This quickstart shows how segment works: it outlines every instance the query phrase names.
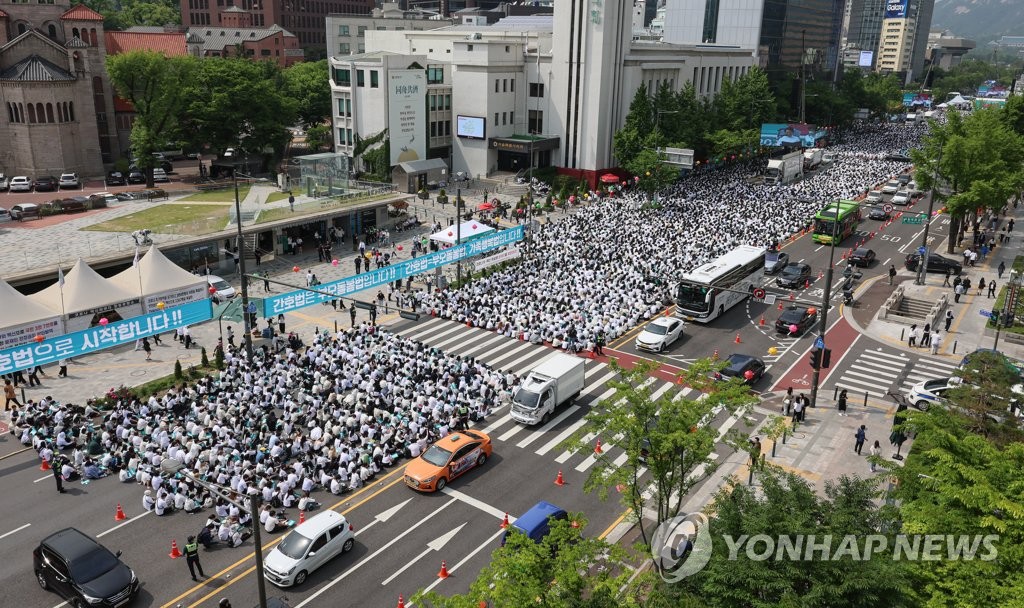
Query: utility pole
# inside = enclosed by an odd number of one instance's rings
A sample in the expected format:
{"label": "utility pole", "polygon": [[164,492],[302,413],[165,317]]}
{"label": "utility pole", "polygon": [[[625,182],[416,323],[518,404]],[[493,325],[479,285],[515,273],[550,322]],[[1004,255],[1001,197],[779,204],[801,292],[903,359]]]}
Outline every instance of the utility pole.
{"label": "utility pole", "polygon": [[252,332],[251,319],[249,312],[249,305],[248,282],[244,251],[243,236],[239,192],[237,177],[238,165],[236,164],[232,171],[236,221],[236,255],[238,255],[238,266],[241,276],[241,288],[243,315],[244,342],[247,359],[251,363],[253,359]]}
{"label": "utility pole", "polygon": [[[825,343],[824,339],[827,328],[827,321],[831,292],[831,283],[833,279],[833,273],[834,255],[837,238],[838,221],[840,210],[840,198],[835,200],[835,213],[833,217],[832,235],[830,249],[829,265],[825,272],[819,326],[815,347],[820,343],[822,359],[824,358]],[[820,378],[820,365],[813,368],[810,401],[811,407],[816,407]]]}
{"label": "utility pole", "polygon": [[[462,201],[461,196],[461,184],[457,185],[456,208],[456,245],[461,245],[461,205]],[[462,275],[461,270],[461,261],[457,261],[457,283],[461,286],[461,279]]]}

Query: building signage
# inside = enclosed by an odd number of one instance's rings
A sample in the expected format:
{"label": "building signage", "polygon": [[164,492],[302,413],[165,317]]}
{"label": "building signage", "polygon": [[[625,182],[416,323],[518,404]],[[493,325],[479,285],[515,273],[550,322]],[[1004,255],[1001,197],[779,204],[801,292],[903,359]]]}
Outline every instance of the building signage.
{"label": "building signage", "polygon": [[524,226],[517,227],[493,233],[466,243],[379,269],[317,286],[317,290],[322,293],[303,290],[297,290],[263,299],[262,315],[267,318],[327,301],[337,297],[345,297],[360,291],[380,286],[433,270],[488,251],[515,243],[523,239]]}
{"label": "building signage", "polygon": [[143,337],[165,332],[212,319],[212,304],[209,299],[204,300],[165,310],[79,331],[0,351],[0,375],[87,354],[135,341]]}
{"label": "building signage", "polygon": [[885,17],[887,19],[899,19],[906,18],[907,12],[908,0],[887,0],[886,4]]}
{"label": "building signage", "polygon": [[529,154],[530,148],[528,141],[522,143],[505,139],[499,139],[495,138],[490,140],[491,142],[491,147],[498,150],[522,154]]}
{"label": "building signage", "polygon": [[408,69],[388,71],[388,134],[390,142],[390,166],[426,158],[426,73],[422,70]]}

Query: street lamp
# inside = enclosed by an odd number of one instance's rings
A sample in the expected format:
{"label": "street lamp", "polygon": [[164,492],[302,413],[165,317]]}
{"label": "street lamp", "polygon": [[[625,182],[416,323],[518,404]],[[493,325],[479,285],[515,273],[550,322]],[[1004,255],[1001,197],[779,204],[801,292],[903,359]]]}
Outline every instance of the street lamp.
{"label": "street lamp", "polygon": [[237,182],[238,164],[233,167],[232,176],[234,191],[234,197],[236,228],[236,252],[238,256],[239,268],[241,276],[241,289],[243,313],[244,341],[247,359],[251,364],[253,356],[251,317],[249,311],[248,281],[246,269],[245,257],[243,249],[243,236],[240,203],[238,181]]}
{"label": "street lamp", "polygon": [[[818,334],[815,347],[820,344],[822,358],[824,358],[825,344],[824,339],[827,328],[827,319],[831,293],[831,284],[833,277],[834,254],[837,238],[838,221],[840,212],[840,198],[835,200],[835,211],[832,222],[832,231],[830,249],[829,265],[826,270],[824,283]],[[811,407],[816,407],[816,401],[818,393],[820,378],[820,359],[819,366],[813,366],[810,402]]]}
{"label": "street lamp", "polygon": [[253,531],[255,565],[260,608],[267,608],[267,602],[263,564],[261,534],[259,518],[259,502],[260,498],[258,494],[249,494],[249,506],[244,506],[235,500],[216,485],[198,479],[189,472],[181,461],[167,457],[160,462],[160,470],[169,475],[179,474],[237,507],[242,511],[249,513]]}

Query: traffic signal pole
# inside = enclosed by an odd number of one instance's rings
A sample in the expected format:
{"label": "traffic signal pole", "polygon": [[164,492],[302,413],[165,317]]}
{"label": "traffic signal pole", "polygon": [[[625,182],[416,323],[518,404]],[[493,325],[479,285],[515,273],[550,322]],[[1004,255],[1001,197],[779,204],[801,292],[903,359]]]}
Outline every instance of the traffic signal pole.
{"label": "traffic signal pole", "polygon": [[[821,342],[821,357],[825,358],[825,347],[824,340],[827,327],[827,320],[831,294],[831,285],[833,278],[833,272],[834,256],[837,237],[838,219],[840,211],[840,199],[837,198],[835,204],[835,214],[833,218],[832,235],[830,251],[829,265],[825,273],[825,284],[824,284],[818,335],[816,343]],[[821,358],[818,365],[812,365],[813,369],[810,400],[810,407],[816,407],[820,380]]]}

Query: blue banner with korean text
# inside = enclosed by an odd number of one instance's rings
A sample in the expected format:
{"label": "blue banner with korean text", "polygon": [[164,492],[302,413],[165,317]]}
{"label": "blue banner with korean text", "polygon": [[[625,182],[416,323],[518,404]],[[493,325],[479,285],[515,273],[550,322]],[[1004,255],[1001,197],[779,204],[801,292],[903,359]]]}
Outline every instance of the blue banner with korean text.
{"label": "blue banner with korean text", "polygon": [[420,274],[520,241],[524,238],[524,226],[517,226],[453,247],[368,272],[316,286],[317,290],[325,293],[298,290],[264,298],[262,316],[268,317],[296,310],[379,286]]}
{"label": "blue banner with korean text", "polygon": [[108,324],[54,337],[12,348],[0,350],[0,375],[79,356],[135,341],[143,337],[174,330],[180,327],[207,321],[212,318],[212,302],[208,299]]}

